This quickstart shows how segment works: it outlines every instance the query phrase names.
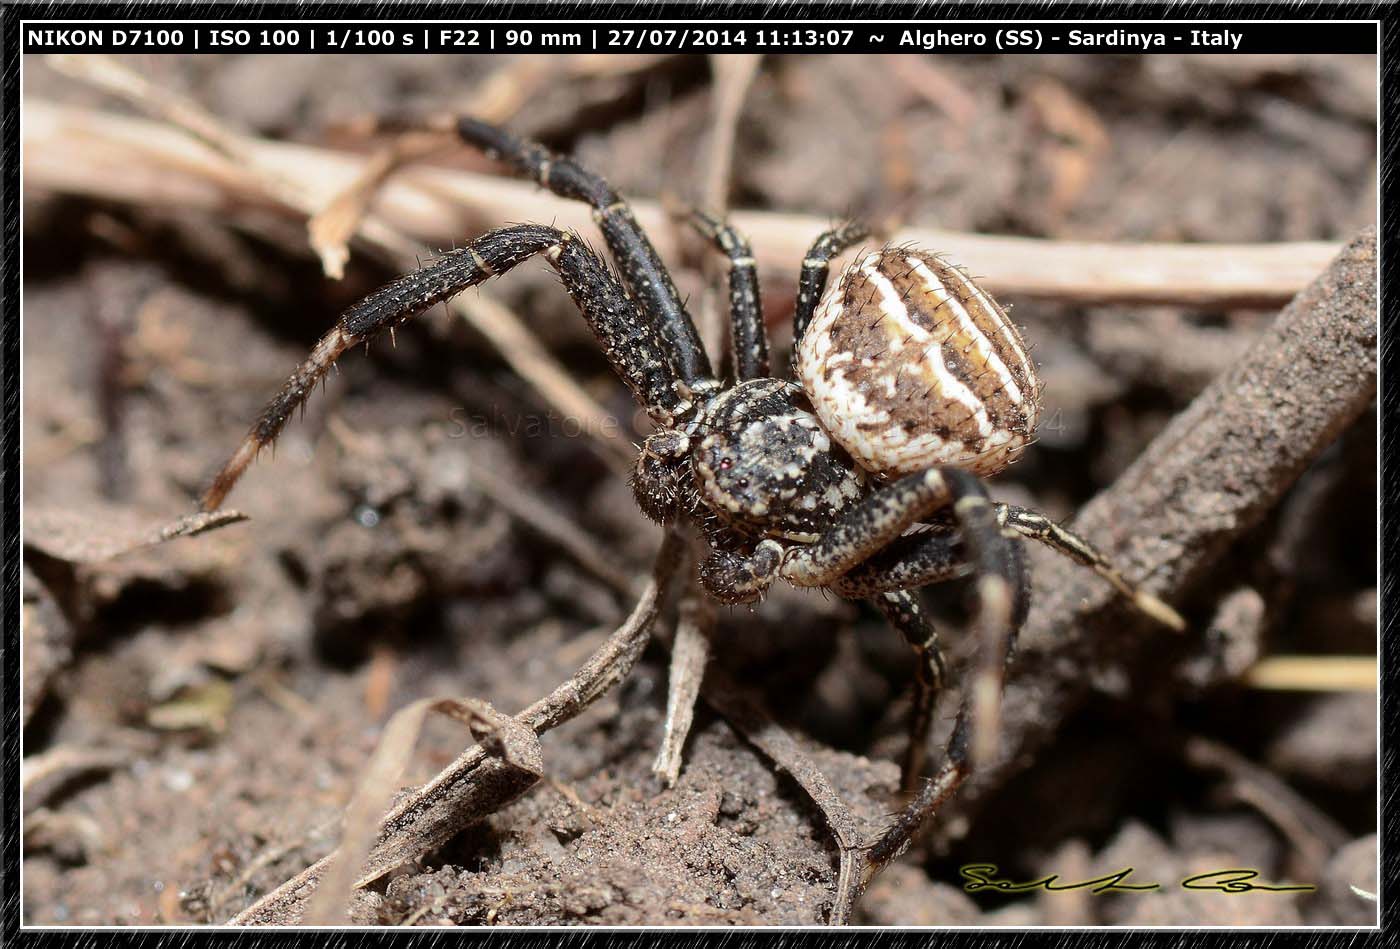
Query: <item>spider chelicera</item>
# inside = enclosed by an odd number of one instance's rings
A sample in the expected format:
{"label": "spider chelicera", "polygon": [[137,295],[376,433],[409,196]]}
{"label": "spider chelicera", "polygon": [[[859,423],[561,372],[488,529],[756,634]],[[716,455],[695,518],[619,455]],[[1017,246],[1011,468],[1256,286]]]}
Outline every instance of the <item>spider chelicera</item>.
{"label": "spider chelicera", "polygon": [[[902,785],[911,798],[887,830],[865,849],[861,886],[903,850],[924,820],[956,789],[994,740],[1002,668],[1028,609],[1027,581],[1018,537],[1035,539],[1095,570],[1141,610],[1174,629],[1184,625],[1172,608],[1133,587],[1087,542],[1037,512],[991,501],[980,479],[1003,470],[1032,439],[1039,411],[1040,383],[1022,338],[1005,313],[965,272],[931,253],[892,246],[861,256],[826,290],[830,261],[868,237],[862,228],[847,224],[818,236],[801,267],[793,325],[795,381],[771,377],[755,261],[746,240],[730,226],[696,210],[689,222],[729,260],[732,385],[718,378],[665,267],[626,204],[603,179],[572,161],[474,118],[455,122],[460,138],[560,196],[587,202],[619,269],[616,277],[576,234],[539,224],[518,224],[491,231],[382,288],[347,310],[275,397],[203,497],[205,509],[217,508],[262,447],[269,445],[339,356],[357,344],[537,255],[544,255],[598,339],[612,367],[656,424],[641,448],[631,483],[637,502],[651,520],[694,526],[710,546],[698,572],[705,591],[723,603],[755,602],[775,580],[871,602],[903,636],[918,658]],[[920,782],[934,702],[946,678],[938,636],[914,593],[918,588],[969,574],[981,661],[963,700],[937,775]]]}

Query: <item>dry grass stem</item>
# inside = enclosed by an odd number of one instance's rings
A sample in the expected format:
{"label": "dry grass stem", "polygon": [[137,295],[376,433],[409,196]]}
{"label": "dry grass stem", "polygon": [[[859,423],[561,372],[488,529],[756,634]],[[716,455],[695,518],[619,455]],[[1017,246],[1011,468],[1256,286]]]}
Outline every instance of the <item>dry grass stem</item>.
{"label": "dry grass stem", "polygon": [[1306,656],[1280,655],[1265,658],[1250,668],[1244,675],[1244,684],[1254,689],[1267,690],[1329,692],[1342,691],[1373,692],[1377,691],[1379,670],[1376,656]]}
{"label": "dry grass stem", "polygon": [[[104,61],[96,66],[90,63],[71,73],[131,99],[134,103],[168,119],[175,128],[143,123],[163,132],[167,156],[173,158],[173,167],[146,167],[140,175],[149,185],[178,169],[200,166],[211,176],[205,182],[239,183],[238,191],[258,207],[272,200],[310,218],[345,194],[354,191],[372,160],[359,160],[343,170],[351,173],[325,178],[316,163],[293,162],[271,167],[257,151],[257,140],[239,137],[197,106],[157,88],[105,57],[80,57]],[[603,442],[605,455],[612,462],[625,449],[614,427],[603,423],[610,417],[535,340],[529,330],[512,311],[480,292],[473,297],[461,294],[448,305],[496,345],[512,368],[565,416],[579,418],[588,432]],[[358,236],[399,270],[417,268],[419,260],[433,256],[429,248],[409,238],[383,216],[366,210],[358,222]],[[50,158],[26,155],[37,170],[48,165]],[[150,162],[151,149],[133,141]],[[37,104],[42,127],[44,106]]]}
{"label": "dry grass stem", "polygon": [[[1084,302],[1156,303],[1206,307],[1281,305],[1309,283],[1341,249],[1334,241],[1261,244],[1150,244],[1067,242],[980,235],[927,228],[906,228],[892,237],[944,252],[984,277],[985,286],[995,294]],[[188,136],[162,123],[30,100],[21,129],[26,185],[148,206],[175,205],[223,213],[242,205],[268,207],[268,195]],[[416,239],[440,245],[462,238],[463,213],[488,226],[510,220],[555,221],[560,227],[590,228],[588,209],[540,191],[533,184],[452,170],[414,167],[387,181],[377,204],[377,215]],[[290,173],[316,195],[316,210],[350,184],[362,170],[367,159],[328,149],[246,138],[243,143],[261,167]],[[812,237],[830,225],[826,217],[768,212],[735,212],[729,219],[750,238],[764,273],[792,281]],[[633,202],[638,221],[656,240],[659,253],[670,258],[677,252],[662,209],[656,202]]]}
{"label": "dry grass stem", "polygon": [[623,596],[634,597],[638,590],[633,578],[615,565],[615,558],[604,551],[597,540],[556,509],[550,502],[513,481],[473,461],[470,470],[471,483],[499,504],[513,516],[555,543],[584,569]]}
{"label": "dry grass stem", "polygon": [[976,98],[945,70],[930,58],[908,56],[890,56],[887,60],[892,75],[930,104],[936,107],[958,126],[965,127],[972,123],[980,108]]}
{"label": "dry grass stem", "polygon": [[716,619],[714,602],[693,584],[681,601],[669,668],[667,709],[661,747],[652,769],[670,787],[677,782],[683,762],[683,749],[692,726],[695,706],[711,653],[711,637]]}
{"label": "dry grass stem", "polygon": [[635,452],[624,433],[628,430],[579,385],[568,371],[541,345],[533,332],[508,308],[486,293],[458,295],[447,303],[449,308],[487,338],[506,359],[514,370],[566,419],[577,420],[580,429],[590,435],[604,461],[617,473],[627,476],[635,465]]}
{"label": "dry grass stem", "polygon": [[1203,736],[1191,736],[1183,744],[1183,756],[1192,767],[1223,772],[1229,779],[1235,796],[1255,809],[1276,826],[1293,845],[1311,876],[1322,873],[1330,856],[1350,840],[1350,835],[1326,814],[1269,771],[1255,764],[1228,747]]}
{"label": "dry grass stem", "polygon": [[453,142],[445,136],[428,133],[410,133],[398,137],[389,145],[372,155],[359,176],[324,207],[309,218],[307,224],[309,243],[321,259],[324,272],[330,279],[341,280],[350,255],[349,242],[359,229],[378,191],[395,170],[450,146]]}

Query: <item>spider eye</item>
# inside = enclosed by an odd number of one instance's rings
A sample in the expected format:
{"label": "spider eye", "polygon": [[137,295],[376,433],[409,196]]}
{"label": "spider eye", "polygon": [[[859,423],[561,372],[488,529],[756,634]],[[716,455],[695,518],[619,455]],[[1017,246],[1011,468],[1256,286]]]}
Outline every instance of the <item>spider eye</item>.
{"label": "spider eye", "polygon": [[965,271],[934,255],[918,250],[887,248],[858,259],[824,295],[802,337],[797,355],[799,374],[815,411],[830,434],[867,470],[890,477],[941,466],[955,466],[985,477],[1004,469],[1031,440],[1038,418],[1040,383],[1023,339],[1004,311]]}

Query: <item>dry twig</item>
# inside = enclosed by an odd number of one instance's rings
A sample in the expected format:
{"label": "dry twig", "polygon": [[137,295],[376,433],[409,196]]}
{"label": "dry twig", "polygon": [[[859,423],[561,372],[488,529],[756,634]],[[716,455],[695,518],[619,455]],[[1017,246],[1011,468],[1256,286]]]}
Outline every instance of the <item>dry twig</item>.
{"label": "dry twig", "polygon": [[448,698],[425,698],[412,703],[394,714],[385,726],[377,748],[363,772],[356,792],[346,810],[345,826],[340,847],[331,857],[306,911],[304,922],[313,925],[342,925],[346,921],[357,873],[369,853],[382,815],[387,811],[429,712],[437,711],[467,723],[483,747],[505,766],[516,771],[510,783],[524,790],[532,786],[543,774],[543,760],[536,733],[525,722],[503,716],[486,702]]}
{"label": "dry twig", "polygon": [[677,782],[683,761],[683,749],[692,725],[694,710],[711,652],[711,637],[715,621],[714,602],[701,591],[696,584],[692,584],[680,604],[668,678],[668,697],[662,744],[652,769],[670,787]]}
{"label": "dry twig", "polygon": [[[677,626],[668,681],[668,703],[662,745],[653,768],[669,786],[677,781],[682,763],[682,751],[693,720],[694,707],[709,656],[709,637],[714,625],[714,605],[694,589],[681,604],[681,619]],[[731,184],[734,144],[738,118],[762,56],[756,54],[739,56],[709,56],[713,75],[713,114],[706,180],[700,206],[716,218],[724,218]],[[712,248],[706,248],[701,260],[705,286],[698,309],[697,329],[713,364],[718,366],[725,337],[724,307],[718,285],[721,274]],[[674,215],[670,222],[673,229],[684,227]]]}
{"label": "dry twig", "polygon": [[1203,736],[1190,736],[1182,743],[1182,754],[1187,763],[1197,768],[1223,772],[1228,777],[1234,794],[1266,817],[1291,841],[1305,866],[1305,871],[1310,877],[1322,873],[1330,857],[1351,839],[1344,828],[1266,769],[1255,764],[1228,747]]}

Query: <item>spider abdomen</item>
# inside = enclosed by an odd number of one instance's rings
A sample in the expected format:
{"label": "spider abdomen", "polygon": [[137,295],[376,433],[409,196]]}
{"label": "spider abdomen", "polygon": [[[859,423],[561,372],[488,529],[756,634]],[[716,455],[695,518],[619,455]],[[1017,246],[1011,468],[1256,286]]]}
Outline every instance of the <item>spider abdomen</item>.
{"label": "spider abdomen", "polygon": [[858,259],[824,295],[802,337],[797,355],[798,372],[817,414],[830,434],[866,469],[885,476],[897,476],[939,466],[956,466],[985,477],[1004,469],[1033,437],[1039,409],[1039,380],[1023,340],[1003,309],[962,270],[925,251],[889,247]]}

